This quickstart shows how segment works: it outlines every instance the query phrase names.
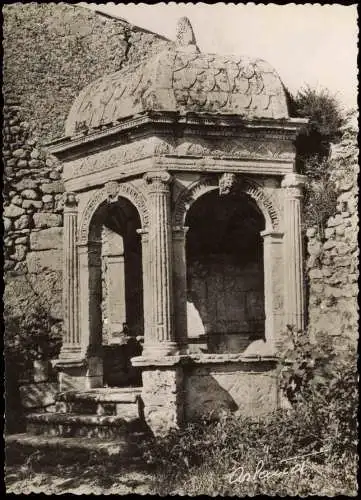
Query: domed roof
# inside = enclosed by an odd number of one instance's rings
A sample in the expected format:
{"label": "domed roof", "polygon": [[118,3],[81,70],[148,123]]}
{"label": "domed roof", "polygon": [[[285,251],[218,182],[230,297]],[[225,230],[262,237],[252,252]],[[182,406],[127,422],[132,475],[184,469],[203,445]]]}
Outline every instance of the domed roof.
{"label": "domed roof", "polygon": [[134,66],[130,66],[110,75],[105,76],[88,85],[75,100],[68,116],[65,129],[66,136],[71,136],[82,130],[89,130],[116,123],[121,120],[146,111],[168,111],[166,112],[236,115],[249,119],[255,118],[280,119],[289,117],[286,96],[283,85],[276,71],[266,62],[260,59],[253,60],[245,57],[204,54],[199,51],[188,19],[182,18],[179,22],[176,43],[171,47]]}

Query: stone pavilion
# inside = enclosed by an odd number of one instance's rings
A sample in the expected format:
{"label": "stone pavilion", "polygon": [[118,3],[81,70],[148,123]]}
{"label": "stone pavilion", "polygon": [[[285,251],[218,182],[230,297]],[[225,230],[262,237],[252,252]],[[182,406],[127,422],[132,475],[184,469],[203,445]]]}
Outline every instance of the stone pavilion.
{"label": "stone pavilion", "polygon": [[[255,416],[279,407],[280,398],[275,367],[287,324],[304,328],[304,289],[302,227],[302,189],[305,179],[295,171],[295,138],[306,121],[289,117],[286,92],[277,72],[264,60],[201,53],[188,19],[180,19],[174,45],[136,66],[125,67],[112,75],[102,76],[84,89],[74,101],[66,123],[64,137],[49,145],[49,151],[63,162],[64,198],[64,342],[56,364],[63,401],[97,394],[97,401],[111,401],[120,409],[125,394],[136,395],[144,422],[156,435],[197,417],[227,410]],[[65,420],[70,405],[57,408]],[[57,422],[57,412],[46,418]]]}

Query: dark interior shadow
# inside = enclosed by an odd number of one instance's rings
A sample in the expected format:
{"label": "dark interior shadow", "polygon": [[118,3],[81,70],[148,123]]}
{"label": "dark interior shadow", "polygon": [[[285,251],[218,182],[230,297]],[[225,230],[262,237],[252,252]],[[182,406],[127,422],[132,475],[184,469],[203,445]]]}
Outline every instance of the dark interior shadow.
{"label": "dark interior shadow", "polygon": [[243,352],[253,341],[265,339],[264,322],[265,318],[264,299],[263,240],[260,233],[264,227],[264,218],[251,198],[239,194],[235,195],[220,196],[216,191],[203,196],[193,204],[187,215],[186,224],[189,228],[186,245],[187,265],[187,292],[188,312],[191,307],[198,326],[193,326],[188,316],[188,339],[190,344],[199,344],[199,336],[205,335],[208,353]]}

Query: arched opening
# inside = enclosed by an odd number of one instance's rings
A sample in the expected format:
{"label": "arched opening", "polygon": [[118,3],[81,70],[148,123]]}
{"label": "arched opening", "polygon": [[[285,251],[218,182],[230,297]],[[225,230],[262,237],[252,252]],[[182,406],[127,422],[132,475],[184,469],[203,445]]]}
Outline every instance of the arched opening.
{"label": "arched opening", "polygon": [[96,295],[96,303],[98,318],[95,322],[99,325],[101,332],[101,339],[103,362],[103,377],[104,385],[113,386],[141,386],[141,374],[139,370],[132,367],[130,359],[141,354],[142,349],[141,342],[144,332],[142,265],[141,242],[136,230],[141,227],[140,217],[136,209],[127,199],[119,197],[117,201],[112,203],[104,202],[97,210],[93,217],[90,228],[90,242],[97,242],[96,249],[89,267],[93,267],[92,293]]}
{"label": "arched opening", "polygon": [[186,224],[189,228],[186,244],[187,270],[187,325],[189,349],[214,353],[232,353],[244,351],[251,342],[265,337],[263,242],[260,232],[265,228],[265,220],[254,200],[244,193],[239,194],[219,195],[218,191],[213,191],[204,195],[194,202],[186,216]]}

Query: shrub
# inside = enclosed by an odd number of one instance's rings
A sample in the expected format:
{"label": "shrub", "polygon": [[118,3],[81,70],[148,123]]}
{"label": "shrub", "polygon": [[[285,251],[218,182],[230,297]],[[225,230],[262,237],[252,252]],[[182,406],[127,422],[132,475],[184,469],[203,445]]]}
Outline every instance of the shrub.
{"label": "shrub", "polygon": [[34,360],[46,360],[56,357],[59,352],[61,344],[60,322],[51,317],[45,306],[38,302],[33,302],[30,310],[25,310],[15,313],[6,303],[4,309],[4,348],[5,370],[6,416],[6,427],[8,433],[23,431],[25,424],[19,389],[20,380],[29,378]]}

